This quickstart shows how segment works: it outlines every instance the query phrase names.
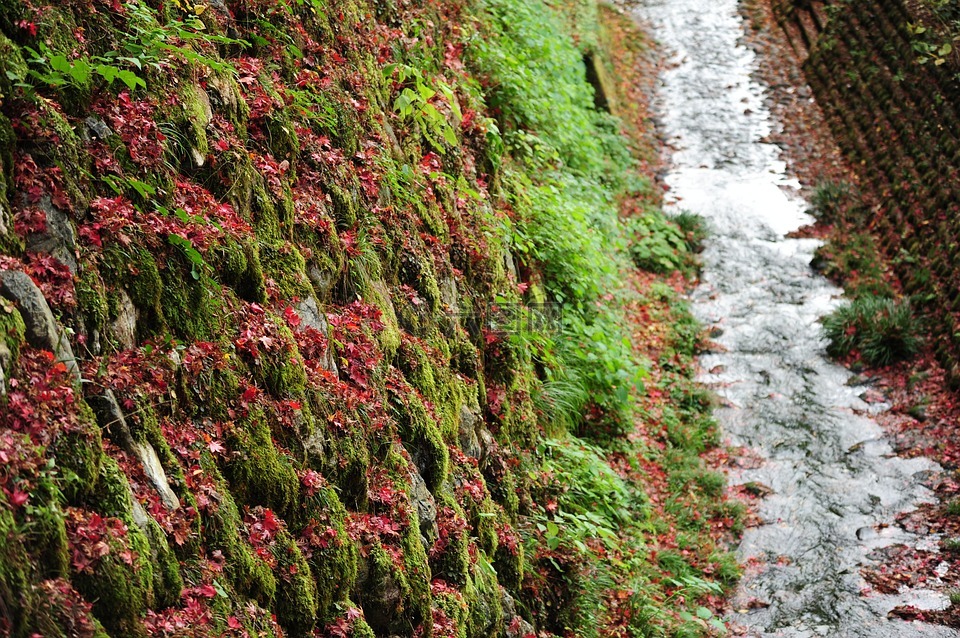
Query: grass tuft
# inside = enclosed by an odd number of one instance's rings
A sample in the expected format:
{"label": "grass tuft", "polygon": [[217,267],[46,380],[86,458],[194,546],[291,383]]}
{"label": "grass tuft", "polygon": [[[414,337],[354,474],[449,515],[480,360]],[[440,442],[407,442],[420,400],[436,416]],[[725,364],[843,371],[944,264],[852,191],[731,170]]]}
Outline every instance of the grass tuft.
{"label": "grass tuft", "polygon": [[823,319],[824,334],[829,341],[828,353],[837,357],[843,357],[858,352],[866,364],[873,366],[885,366],[911,357],[917,353],[922,343],[918,330],[918,323],[908,302],[898,302],[890,298],[867,295],[853,300],[850,304],[841,307]]}

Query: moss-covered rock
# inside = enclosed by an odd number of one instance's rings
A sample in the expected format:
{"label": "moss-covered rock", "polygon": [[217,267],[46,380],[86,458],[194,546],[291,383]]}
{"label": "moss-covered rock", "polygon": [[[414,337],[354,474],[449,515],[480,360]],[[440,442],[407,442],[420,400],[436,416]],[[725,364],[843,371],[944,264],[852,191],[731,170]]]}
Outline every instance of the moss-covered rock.
{"label": "moss-covered rock", "polygon": [[301,536],[307,539],[309,551],[308,561],[316,584],[317,617],[322,621],[332,621],[338,607],[347,601],[357,576],[359,552],[355,542],[350,539],[346,526],[347,512],[333,488],[324,485],[313,495],[305,498],[307,526]]}
{"label": "moss-covered rock", "polygon": [[248,541],[241,536],[244,525],[240,512],[227,484],[218,471],[211,457],[204,455],[201,468],[211,477],[216,488],[217,506],[214,510],[205,511],[202,516],[203,523],[204,543],[209,552],[221,551],[226,560],[227,568],[224,573],[231,583],[234,590],[257,601],[263,606],[269,608],[273,601],[277,587],[277,581],[269,565],[254,552]]}
{"label": "moss-covered rock", "polygon": [[242,504],[266,506],[282,514],[291,514],[300,501],[300,480],[290,458],[274,445],[268,420],[263,411],[254,410],[227,433],[227,444],[232,453],[224,468],[224,473],[230,482],[231,491]]}
{"label": "moss-covered rock", "polygon": [[436,421],[428,412],[422,400],[415,393],[393,399],[396,406],[395,414],[401,439],[431,492],[438,494],[448,475],[449,451]]}
{"label": "moss-covered rock", "polygon": [[363,609],[366,620],[377,635],[395,635],[405,637],[413,636],[417,630],[425,625],[427,630],[432,623],[429,600],[416,595],[403,565],[395,560],[395,552],[389,551],[377,540],[369,549],[358,579],[358,588],[355,594]]}

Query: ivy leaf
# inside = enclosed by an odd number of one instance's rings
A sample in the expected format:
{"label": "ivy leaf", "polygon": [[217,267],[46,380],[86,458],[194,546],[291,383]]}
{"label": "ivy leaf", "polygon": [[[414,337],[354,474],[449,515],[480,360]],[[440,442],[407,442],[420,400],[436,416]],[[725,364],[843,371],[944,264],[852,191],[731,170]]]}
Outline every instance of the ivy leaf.
{"label": "ivy leaf", "polygon": [[86,84],[90,78],[91,74],[91,67],[89,63],[82,59],[79,59],[74,62],[69,71],[72,78],[79,84]]}
{"label": "ivy leaf", "polygon": [[139,86],[146,88],[146,82],[141,78],[131,71],[127,70],[117,70],[117,77],[131,90],[135,90]]}
{"label": "ivy leaf", "polygon": [[115,67],[103,64],[99,64],[95,69],[95,72],[106,80],[109,85],[116,79],[120,69]]}
{"label": "ivy leaf", "polygon": [[453,129],[448,125],[443,126],[443,136],[446,142],[452,146],[456,146],[460,143]]}

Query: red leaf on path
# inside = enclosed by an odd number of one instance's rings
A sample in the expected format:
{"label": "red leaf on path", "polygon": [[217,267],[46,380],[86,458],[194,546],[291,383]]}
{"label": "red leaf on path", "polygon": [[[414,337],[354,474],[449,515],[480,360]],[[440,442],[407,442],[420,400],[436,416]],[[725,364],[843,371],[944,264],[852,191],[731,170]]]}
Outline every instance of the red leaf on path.
{"label": "red leaf on path", "polygon": [[220,441],[212,440],[207,446],[210,452],[214,454],[223,454],[227,451],[224,445]]}
{"label": "red leaf on path", "polygon": [[234,616],[230,616],[228,619],[228,627],[232,629],[242,629],[243,627],[242,623]]}
{"label": "red leaf on path", "polygon": [[209,598],[214,598],[217,594],[216,590],[211,584],[207,584],[197,588],[198,593],[202,596]]}

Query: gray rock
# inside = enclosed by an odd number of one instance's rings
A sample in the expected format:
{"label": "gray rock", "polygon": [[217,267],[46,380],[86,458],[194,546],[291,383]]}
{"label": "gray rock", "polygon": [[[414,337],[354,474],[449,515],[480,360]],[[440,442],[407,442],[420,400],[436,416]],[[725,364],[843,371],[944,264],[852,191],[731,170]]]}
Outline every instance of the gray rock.
{"label": "gray rock", "polygon": [[505,247],[503,255],[505,269],[508,274],[512,274],[515,280],[519,280],[519,273],[515,263],[515,261],[509,249]]}
{"label": "gray rock", "polygon": [[477,425],[480,420],[466,405],[462,405],[460,410],[460,414],[458,435],[460,446],[463,452],[469,456],[479,459],[481,457],[482,451],[477,432]]}
{"label": "gray rock", "polygon": [[501,604],[503,612],[503,619],[507,638],[522,638],[532,635],[537,635],[532,625],[517,614],[515,601],[505,589],[501,588]]}
{"label": "gray rock", "polygon": [[214,73],[209,75],[206,79],[208,100],[213,108],[214,107],[229,119],[233,117],[238,113],[241,100],[239,86],[228,77],[219,75]]}
{"label": "gray rock", "polygon": [[[302,329],[311,328],[319,332],[329,339],[329,325],[324,314],[320,309],[316,299],[311,296],[304,299],[298,303],[295,309],[301,319],[301,323],[298,329]],[[338,375],[338,369],[332,348],[328,346],[325,351],[321,362],[324,368]]]}
{"label": "gray rock", "polygon": [[438,537],[437,514],[436,503],[424,480],[415,467],[411,466],[409,475],[411,483],[410,490],[410,502],[418,516],[421,539],[427,551],[431,548]]}
{"label": "gray rock", "polygon": [[104,141],[108,139],[113,133],[107,124],[101,119],[93,116],[89,116],[84,121],[84,128],[80,135],[86,140],[97,139]]}
{"label": "gray rock", "polygon": [[111,439],[129,454],[139,459],[145,474],[159,494],[164,505],[171,510],[180,508],[180,501],[171,488],[157,453],[150,443],[135,440],[126,421],[124,414],[112,390],[108,389],[103,395],[86,399],[92,408],[100,426],[107,431]]}
{"label": "gray rock", "polygon": [[9,225],[12,215],[4,200],[0,198],[0,235],[5,235],[8,233]]}
{"label": "gray rock", "polygon": [[107,389],[102,395],[89,397],[85,400],[93,411],[99,426],[108,433],[109,437],[127,453],[135,454],[135,444],[124,415],[114,394],[111,389]]}
{"label": "gray rock", "polygon": [[486,459],[490,454],[496,450],[497,444],[491,432],[486,427],[480,426],[478,429],[478,436],[481,452],[478,458],[482,460]]}
{"label": "gray rock", "polygon": [[449,313],[458,313],[459,309],[459,298],[456,281],[452,276],[448,276],[441,279],[439,283],[441,302],[445,309]]}
{"label": "gray rock", "polygon": [[107,328],[107,333],[121,348],[129,350],[137,347],[137,323],[139,314],[130,297],[123,289],[118,289],[118,296],[119,311],[117,317]]}
{"label": "gray rock", "polygon": [[337,274],[333,271],[322,270],[315,264],[311,263],[308,267],[308,276],[315,287],[322,297],[326,298],[332,289],[336,281]]}
{"label": "gray rock", "polygon": [[179,509],[180,501],[169,485],[165,472],[154,448],[148,442],[134,442],[136,453],[142,464],[146,475],[160,495],[165,506],[172,510]]}
{"label": "gray rock", "polygon": [[17,271],[5,270],[0,272],[0,294],[17,304],[26,328],[26,336],[29,343],[35,347],[53,352],[59,361],[63,362],[74,376],[77,383],[80,383],[80,373],[72,349],[64,331],[60,328],[40,290],[27,274]]}
{"label": "gray rock", "polygon": [[132,510],[132,517],[135,523],[143,532],[150,532],[150,526],[149,524],[150,518],[148,514],[144,509],[137,499],[133,496],[131,490]]}
{"label": "gray rock", "polygon": [[325,459],[327,440],[323,428],[318,427],[304,439],[303,446],[305,451],[309,458],[314,459],[322,463]]}
{"label": "gray rock", "polygon": [[45,214],[46,222],[46,230],[42,233],[35,233],[26,237],[25,246],[28,251],[51,255],[67,266],[72,274],[76,274],[78,266],[76,258],[76,237],[72,222],[67,215],[53,204],[49,196],[45,194],[37,205],[40,210]]}

